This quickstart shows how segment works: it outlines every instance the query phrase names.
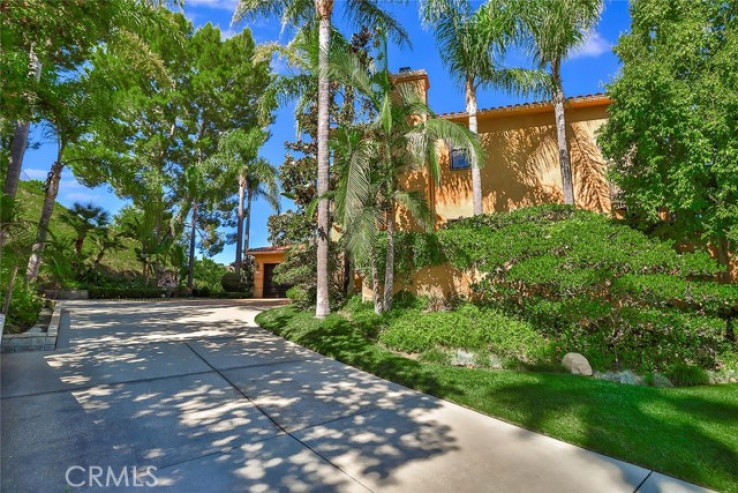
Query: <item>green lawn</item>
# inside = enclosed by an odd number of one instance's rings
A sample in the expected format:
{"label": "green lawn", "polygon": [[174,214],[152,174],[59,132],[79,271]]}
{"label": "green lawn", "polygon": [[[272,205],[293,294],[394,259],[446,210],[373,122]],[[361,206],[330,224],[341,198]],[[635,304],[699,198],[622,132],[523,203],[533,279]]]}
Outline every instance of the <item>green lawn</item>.
{"label": "green lawn", "polygon": [[565,374],[527,373],[510,371],[458,368],[423,363],[398,356],[370,340],[356,324],[339,315],[332,315],[322,322],[315,320],[312,314],[289,306],[263,312],[255,319],[262,327],[304,346],[376,375],[568,442],[721,491],[738,492],[738,385],[668,389],[619,385],[605,381]]}

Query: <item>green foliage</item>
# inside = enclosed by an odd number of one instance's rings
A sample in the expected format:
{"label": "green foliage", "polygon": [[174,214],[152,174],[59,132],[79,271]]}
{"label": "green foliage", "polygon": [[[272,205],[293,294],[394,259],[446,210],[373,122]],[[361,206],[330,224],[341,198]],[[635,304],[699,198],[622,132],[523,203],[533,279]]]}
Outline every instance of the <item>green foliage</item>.
{"label": "green foliage", "polygon": [[311,295],[306,289],[301,286],[292,286],[287,290],[286,294],[289,299],[297,306],[302,307],[307,307],[311,305],[314,299]]}
{"label": "green foliage", "polygon": [[673,383],[678,386],[692,386],[709,385],[709,377],[706,371],[698,366],[694,366],[683,364],[679,364],[672,369],[668,376]]}
{"label": "green foliage", "polygon": [[552,340],[559,355],[569,351],[581,352],[598,369],[625,368],[643,371],[667,371],[675,365],[686,362],[709,370],[720,366],[723,355],[736,350],[735,342],[730,340],[727,319],[735,314],[738,303],[738,287],[718,284],[708,279],[720,270],[706,252],[677,253],[670,243],[657,240],[605,216],[564,206],[551,205],[459,220],[449,225],[437,234],[447,257],[454,266],[476,273],[475,295],[481,300],[530,322],[539,332]]}
{"label": "green foliage", "polygon": [[[37,321],[43,305],[43,299],[38,295],[35,285],[31,284],[27,284],[23,281],[22,276],[18,276],[15,283],[9,308],[6,321],[6,326],[4,330],[7,333],[20,333],[25,331],[32,327]],[[7,286],[3,286],[2,292],[0,292],[0,307],[4,304],[7,293]]]}
{"label": "green foliage", "polygon": [[536,363],[550,360],[552,353],[546,340],[528,323],[506,315],[493,308],[481,308],[472,304],[463,304],[453,311],[424,313],[414,310],[395,308],[404,312],[398,316],[393,316],[379,336],[378,340],[390,348],[405,352],[422,353],[433,350],[462,349],[492,353],[503,358],[513,358],[525,363]]}
{"label": "green foliage", "polygon": [[220,283],[224,291],[228,293],[245,293],[250,292],[253,286],[253,283],[248,283],[244,278],[237,275],[233,272],[226,272],[221,278]]}
{"label": "green foliage", "polygon": [[195,260],[194,269],[194,282],[195,288],[200,290],[219,291],[221,288],[221,280],[226,272],[226,267],[208,258],[204,257],[203,258]]}
{"label": "green foliage", "polygon": [[660,222],[659,213],[664,210],[670,213],[667,233],[682,239],[701,239],[713,242],[727,263],[726,252],[733,250],[738,238],[738,121],[735,117],[737,111],[738,89],[735,61],[738,56],[738,13],[735,2],[678,0],[637,0],[629,5],[633,27],[621,36],[615,50],[623,64],[620,75],[606,90],[615,102],[608,108],[609,120],[604,126],[598,140],[606,157],[614,162],[612,177],[620,187],[628,210],[639,222],[654,225]]}

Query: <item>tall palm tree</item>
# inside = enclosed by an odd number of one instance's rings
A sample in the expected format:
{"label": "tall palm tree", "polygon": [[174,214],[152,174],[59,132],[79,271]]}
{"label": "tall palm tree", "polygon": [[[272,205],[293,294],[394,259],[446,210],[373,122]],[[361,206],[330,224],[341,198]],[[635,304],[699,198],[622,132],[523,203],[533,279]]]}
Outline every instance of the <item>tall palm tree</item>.
{"label": "tall palm tree", "polygon": [[[436,37],[442,59],[456,80],[464,86],[469,130],[474,134],[478,134],[477,110],[477,91],[483,86],[497,88],[516,93],[524,94],[540,88],[542,78],[538,72],[534,71],[501,67],[498,61],[504,54],[514,25],[512,20],[503,16],[491,17],[489,11],[481,15],[473,10],[468,0],[423,0],[420,4],[421,17],[425,25],[432,28]],[[473,207],[474,216],[483,214],[481,174],[480,168],[483,163],[473,160],[471,164],[472,173]]]}
{"label": "tall palm tree", "polygon": [[[437,143],[446,142],[465,150],[469,159],[479,161],[483,156],[483,151],[476,136],[460,125],[435,117],[416,89],[405,85],[395,85],[386,65],[371,74],[354,55],[347,54],[336,61],[332,70],[340,80],[355,88],[369,102],[372,119],[352,128],[340,127],[334,132],[333,142],[337,165],[341,172],[336,201],[338,217],[342,218],[348,239],[348,246],[356,258],[370,258],[375,311],[379,313],[391,309],[393,300],[394,270],[394,224],[396,210],[402,206],[422,225],[431,226],[429,210],[421,192],[405,190],[402,186],[400,177],[413,169],[426,168],[437,181],[440,175],[437,154]],[[381,229],[386,230],[387,240],[386,261],[382,296],[380,300],[375,239]]]}
{"label": "tall palm tree", "polygon": [[[319,198],[318,211],[317,260],[317,288],[316,317],[322,319],[330,313],[330,307],[328,261],[330,234],[329,201],[327,196],[329,189],[330,158],[328,141],[329,137],[330,84],[329,71],[329,56],[331,41],[331,29],[334,0],[240,0],[235,15],[236,19],[259,15],[280,17],[283,24],[297,25],[317,20],[319,35],[318,92],[317,100],[318,112],[317,139],[317,164],[318,168],[317,191]],[[397,22],[379,7],[374,0],[346,0],[343,4],[358,25],[381,25],[399,40],[407,40],[407,35]]]}
{"label": "tall palm tree", "polygon": [[555,115],[559,161],[562,179],[564,202],[571,205],[575,204],[570,154],[566,137],[565,100],[561,70],[563,61],[585,41],[586,36],[595,26],[599,20],[602,9],[602,0],[493,0],[483,8],[491,15],[498,15],[503,12],[515,19],[517,25],[516,36],[521,45],[527,48],[538,66],[548,71],[550,76],[550,88]]}
{"label": "tall palm tree", "polygon": [[279,192],[276,170],[266,161],[257,157],[259,148],[264,142],[266,135],[259,128],[254,128],[249,131],[238,129],[223,135],[218,144],[218,153],[211,157],[217,168],[223,171],[217,182],[224,187],[230,188],[234,179],[238,181],[238,198],[235,271],[236,275],[240,276],[240,272],[243,261],[243,255],[249,249],[250,225],[253,199],[263,198],[274,210],[279,211]]}

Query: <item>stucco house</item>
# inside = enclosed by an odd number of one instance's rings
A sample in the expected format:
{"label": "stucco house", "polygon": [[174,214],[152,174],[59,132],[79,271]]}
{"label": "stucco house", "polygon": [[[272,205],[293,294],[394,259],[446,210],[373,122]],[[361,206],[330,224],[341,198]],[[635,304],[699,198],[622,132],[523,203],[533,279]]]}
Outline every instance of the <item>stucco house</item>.
{"label": "stucco house", "polygon": [[[483,206],[484,213],[500,212],[539,204],[561,202],[563,198],[553,106],[546,101],[478,110],[478,123],[480,139],[487,152],[487,161],[481,169]],[[608,118],[607,109],[612,100],[602,94],[572,97],[566,102],[567,134],[571,157],[576,206],[607,213],[612,211],[611,188],[606,178],[606,163],[596,142],[597,131]],[[406,188],[425,192],[431,210],[434,214],[436,229],[450,220],[473,215],[471,169],[463,153],[443,146],[438,150],[441,154],[441,172],[439,184],[424,171],[412,172],[406,178]],[[467,290],[469,280],[445,266],[421,270],[416,276],[414,290],[421,294],[445,296],[463,293]],[[283,261],[286,250],[269,248],[248,251],[257,259],[254,296],[261,297],[273,293],[266,270],[274,269],[270,265]],[[413,84],[426,100],[430,83],[425,70],[403,70],[392,77],[396,84]],[[468,125],[468,115],[464,112],[440,114],[441,118]],[[398,228],[414,228],[412,222],[400,209],[396,216]],[[365,287],[365,297],[370,295]]]}

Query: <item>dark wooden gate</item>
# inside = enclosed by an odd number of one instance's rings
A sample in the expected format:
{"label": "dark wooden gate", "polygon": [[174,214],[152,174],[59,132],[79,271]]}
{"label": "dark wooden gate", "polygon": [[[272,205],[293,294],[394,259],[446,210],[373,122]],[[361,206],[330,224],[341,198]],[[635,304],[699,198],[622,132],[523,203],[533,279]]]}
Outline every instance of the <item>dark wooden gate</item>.
{"label": "dark wooden gate", "polygon": [[280,284],[274,282],[273,278],[274,274],[274,269],[278,264],[264,264],[264,274],[263,297],[266,298],[282,298],[286,297],[286,293],[288,286]]}

